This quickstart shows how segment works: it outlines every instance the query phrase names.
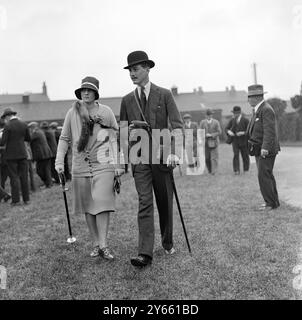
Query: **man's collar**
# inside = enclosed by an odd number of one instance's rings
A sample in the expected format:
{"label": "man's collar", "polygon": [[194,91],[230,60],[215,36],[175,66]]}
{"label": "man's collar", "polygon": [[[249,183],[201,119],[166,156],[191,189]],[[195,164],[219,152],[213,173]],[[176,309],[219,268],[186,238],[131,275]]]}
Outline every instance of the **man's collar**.
{"label": "man's collar", "polygon": [[[145,88],[144,90],[146,97],[147,99],[148,97],[150,92],[151,86],[151,82],[149,81],[144,87]],[[137,86],[139,97],[141,93],[141,86]]]}
{"label": "man's collar", "polygon": [[263,104],[265,100],[264,99],[254,107],[254,111],[256,114],[259,108],[262,104],[262,102]]}

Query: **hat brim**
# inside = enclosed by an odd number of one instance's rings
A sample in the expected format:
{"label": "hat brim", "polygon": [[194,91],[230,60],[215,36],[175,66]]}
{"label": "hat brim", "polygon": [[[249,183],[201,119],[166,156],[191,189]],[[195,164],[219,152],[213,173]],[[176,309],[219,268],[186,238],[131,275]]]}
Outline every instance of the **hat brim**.
{"label": "hat brim", "polygon": [[258,92],[254,92],[248,93],[248,97],[253,96],[257,96],[266,94],[267,92],[260,91]]}
{"label": "hat brim", "polygon": [[124,67],[124,69],[128,69],[134,66],[142,63],[145,62],[148,64],[150,68],[152,68],[156,65],[155,64],[152,60],[137,60],[139,61],[135,61],[134,63],[127,65],[129,66]]}
{"label": "hat brim", "polygon": [[1,119],[4,119],[6,116],[15,115],[18,113],[16,112],[7,112],[9,113],[4,113],[1,117]]}
{"label": "hat brim", "polygon": [[94,91],[95,93],[95,100],[98,100],[99,98],[99,94],[97,90],[93,87],[88,84],[87,84],[85,85],[84,85],[80,88],[76,89],[75,92],[76,97],[80,100],[82,100],[81,93],[82,90],[85,89],[90,89]]}

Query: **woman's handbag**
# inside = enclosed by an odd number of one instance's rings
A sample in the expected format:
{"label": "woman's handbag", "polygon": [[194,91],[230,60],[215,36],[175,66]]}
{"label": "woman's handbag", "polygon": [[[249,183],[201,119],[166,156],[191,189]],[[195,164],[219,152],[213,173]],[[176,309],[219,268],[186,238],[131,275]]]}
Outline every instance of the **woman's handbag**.
{"label": "woman's handbag", "polygon": [[207,138],[207,142],[208,148],[212,149],[216,148],[218,144],[217,143],[217,139],[213,138]]}
{"label": "woman's handbag", "polygon": [[121,181],[120,177],[119,176],[115,176],[114,179],[114,183],[113,187],[115,192],[118,194],[120,193]]}

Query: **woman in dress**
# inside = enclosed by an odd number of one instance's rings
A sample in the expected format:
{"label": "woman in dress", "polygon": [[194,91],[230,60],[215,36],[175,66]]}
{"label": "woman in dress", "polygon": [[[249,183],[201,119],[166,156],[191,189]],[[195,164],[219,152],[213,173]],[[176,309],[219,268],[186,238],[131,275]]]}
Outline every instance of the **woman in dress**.
{"label": "woman in dress", "polygon": [[99,81],[93,77],[87,77],[82,80],[81,87],[75,90],[75,95],[79,100],[73,104],[66,114],[62,130],[59,141],[55,164],[55,168],[59,174],[64,172],[64,158],[70,143],[72,147],[72,174],[73,212],[76,214],[85,214],[87,225],[94,244],[90,257],[102,256],[104,258],[110,260],[115,259],[107,243],[107,236],[109,227],[110,213],[115,211],[114,176],[120,176],[125,172],[118,163],[117,158],[117,145],[116,137],[118,126],[114,115],[111,109],[107,106],[101,104],[97,101],[99,98]]}

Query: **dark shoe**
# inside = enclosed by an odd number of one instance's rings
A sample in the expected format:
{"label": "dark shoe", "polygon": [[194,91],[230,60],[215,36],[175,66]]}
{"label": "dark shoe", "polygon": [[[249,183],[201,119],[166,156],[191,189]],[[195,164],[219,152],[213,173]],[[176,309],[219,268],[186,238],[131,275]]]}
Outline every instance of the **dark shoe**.
{"label": "dark shoe", "polygon": [[3,197],[4,202],[6,202],[11,199],[11,195],[8,194]]}
{"label": "dark shoe", "polygon": [[11,204],[9,204],[13,207],[15,206],[19,206],[22,204],[19,202],[11,202]]}
{"label": "dark shoe", "polygon": [[130,259],[132,265],[138,267],[143,267],[147,266],[147,265],[152,263],[152,258],[146,255],[138,255],[137,257],[131,258],[131,261]]}

